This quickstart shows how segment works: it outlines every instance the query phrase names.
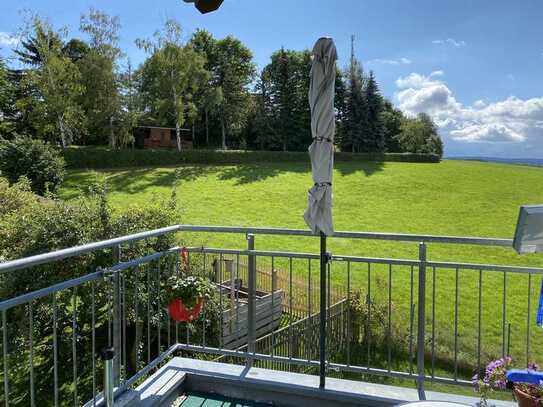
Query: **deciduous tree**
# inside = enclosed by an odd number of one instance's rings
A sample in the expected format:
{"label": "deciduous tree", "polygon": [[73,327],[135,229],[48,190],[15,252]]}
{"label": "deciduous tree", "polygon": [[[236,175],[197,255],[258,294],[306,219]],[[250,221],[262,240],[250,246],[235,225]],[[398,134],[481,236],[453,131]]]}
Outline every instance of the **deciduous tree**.
{"label": "deciduous tree", "polygon": [[152,40],[138,40],[138,45],[149,53],[150,55],[141,68],[142,84],[142,99],[146,109],[163,124],[174,123],[176,129],[177,149],[181,152],[181,129],[187,120],[191,120],[197,115],[197,109],[193,99],[199,89],[207,83],[208,73],[204,68],[205,59],[188,44],[184,44],[181,38],[181,27],[175,20],[167,20],[163,30],[156,32]]}

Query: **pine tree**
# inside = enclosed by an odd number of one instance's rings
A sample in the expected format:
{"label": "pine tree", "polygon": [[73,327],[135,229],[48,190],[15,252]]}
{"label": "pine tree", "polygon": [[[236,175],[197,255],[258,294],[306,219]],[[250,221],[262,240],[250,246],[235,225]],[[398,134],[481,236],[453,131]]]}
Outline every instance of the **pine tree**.
{"label": "pine tree", "polygon": [[350,62],[349,73],[346,89],[345,116],[342,123],[343,131],[341,143],[341,147],[342,151],[360,152],[364,146],[365,133],[368,126],[368,111],[364,94],[364,84],[365,80],[361,64],[355,57],[354,52],[354,35],[352,41],[351,64]]}
{"label": "pine tree", "polygon": [[367,111],[367,126],[363,130],[362,150],[365,152],[383,152],[385,148],[385,144],[384,135],[385,131],[382,114],[383,108],[383,99],[381,95],[374,75],[372,71],[371,71],[366,83],[363,94]]}

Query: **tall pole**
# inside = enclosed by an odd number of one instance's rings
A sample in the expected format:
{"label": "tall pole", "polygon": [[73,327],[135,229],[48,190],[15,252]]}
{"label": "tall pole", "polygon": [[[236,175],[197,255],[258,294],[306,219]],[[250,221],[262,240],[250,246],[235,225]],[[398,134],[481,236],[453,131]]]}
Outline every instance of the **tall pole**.
{"label": "tall pole", "polygon": [[326,251],[326,235],[321,231],[320,238],[320,339],[319,343],[320,357],[320,388],[325,389],[326,365],[326,301],[327,297],[326,292],[326,272],[328,260],[328,255]]}

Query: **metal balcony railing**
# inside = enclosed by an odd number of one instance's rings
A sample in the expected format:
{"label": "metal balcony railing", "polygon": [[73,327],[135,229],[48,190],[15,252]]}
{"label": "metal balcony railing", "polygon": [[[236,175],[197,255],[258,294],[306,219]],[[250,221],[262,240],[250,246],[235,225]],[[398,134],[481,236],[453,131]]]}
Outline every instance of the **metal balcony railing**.
{"label": "metal balcony railing", "polygon": [[[359,239],[417,243],[419,255],[416,259],[380,258],[332,254],[327,265],[325,303],[321,309],[319,254],[286,251],[256,250],[256,235],[313,236],[307,230],[176,225],[170,227],[11,261],[0,263],[0,279],[4,282],[27,276],[21,288],[0,301],[2,337],[0,400],[6,405],[96,405],[103,402],[104,363],[99,355],[102,348],[112,346],[115,351],[112,376],[116,395],[135,385],[173,355],[187,353],[231,363],[242,363],[272,369],[318,374],[320,369],[319,350],[321,311],[326,315],[326,373],[331,376],[350,375],[393,377],[415,382],[423,399],[425,382],[468,385],[474,372],[479,371],[491,357],[509,354],[524,362],[538,361],[543,340],[531,327],[543,268],[436,261],[427,258],[427,244],[436,244],[511,247],[512,240],[496,239],[355,232],[337,232],[332,239]],[[215,308],[204,307],[202,317],[192,323],[172,322],[161,300],[165,278],[183,269],[187,272],[203,275],[212,280],[217,290],[218,304]],[[187,265],[182,266],[178,247],[143,253],[132,250],[135,244],[178,232],[247,234],[247,247],[239,249],[188,247]],[[74,270],[75,275],[40,286],[41,268],[69,270],[71,265],[84,256],[96,256],[90,262],[96,269]]]}

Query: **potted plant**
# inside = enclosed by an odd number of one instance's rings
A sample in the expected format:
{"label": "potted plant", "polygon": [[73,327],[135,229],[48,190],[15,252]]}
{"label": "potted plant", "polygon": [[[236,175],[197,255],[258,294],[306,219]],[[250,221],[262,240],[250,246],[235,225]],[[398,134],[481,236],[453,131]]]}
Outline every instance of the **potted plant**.
{"label": "potted plant", "polygon": [[[489,395],[493,392],[499,390],[512,389],[514,396],[518,403],[519,407],[543,407],[543,386],[537,385],[518,383],[508,383],[506,377],[507,371],[512,369],[512,358],[508,356],[490,362],[486,367],[484,376],[482,377],[477,373],[473,378],[473,384],[475,389],[479,394],[481,399],[480,406],[487,406]],[[538,370],[537,364],[529,364],[528,369],[534,371]]]}
{"label": "potted plant", "polygon": [[197,319],[206,300],[211,298],[213,291],[213,287],[210,281],[202,277],[196,276],[191,276],[173,275],[167,281],[164,287],[165,295],[165,301],[169,311],[170,317],[174,320],[184,322],[189,322]]}

